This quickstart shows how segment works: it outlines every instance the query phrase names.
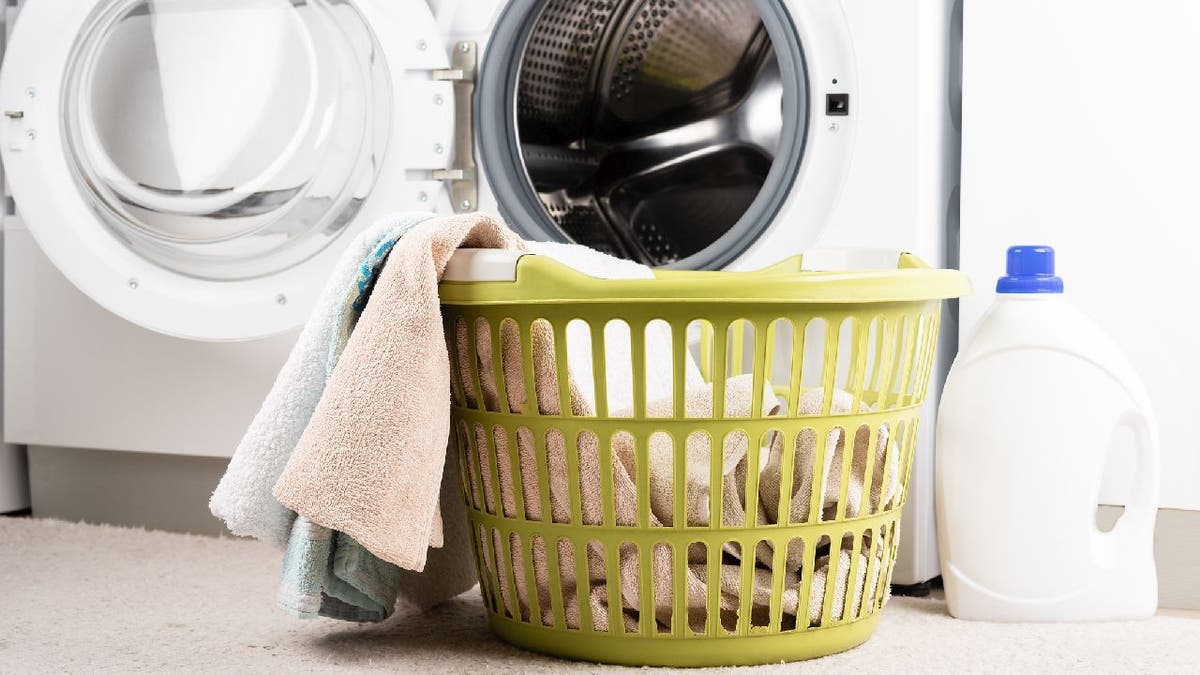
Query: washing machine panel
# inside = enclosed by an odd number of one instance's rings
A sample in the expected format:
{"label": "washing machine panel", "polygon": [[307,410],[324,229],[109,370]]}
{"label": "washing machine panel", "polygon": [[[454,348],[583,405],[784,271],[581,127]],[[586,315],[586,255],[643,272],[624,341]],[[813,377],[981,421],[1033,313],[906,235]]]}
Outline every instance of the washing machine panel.
{"label": "washing machine panel", "polygon": [[421,197],[441,186],[432,174],[447,167],[453,147],[454,90],[446,76],[451,61],[426,3],[365,0],[59,0],[24,3],[12,34],[0,83],[0,144],[21,218],[54,264],[93,301],[140,326],[178,337],[209,340],[245,340],[276,334],[301,324],[340,248],[333,244],[388,211],[421,207]]}

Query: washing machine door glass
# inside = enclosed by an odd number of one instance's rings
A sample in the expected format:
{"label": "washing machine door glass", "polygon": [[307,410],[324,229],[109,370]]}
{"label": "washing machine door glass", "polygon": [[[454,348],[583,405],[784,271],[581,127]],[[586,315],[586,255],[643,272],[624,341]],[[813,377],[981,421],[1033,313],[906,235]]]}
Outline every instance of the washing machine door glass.
{"label": "washing machine door glass", "polygon": [[431,176],[452,160],[456,103],[453,83],[432,76],[450,67],[450,55],[428,4],[419,0],[33,0],[21,4],[0,74],[0,149],[19,215],[6,230],[19,238],[30,234],[52,264],[92,301],[141,326],[178,337],[208,340],[249,340],[294,329],[308,317],[333,267],[353,235],[390,213],[426,208],[441,183]]}
{"label": "washing machine door glass", "polygon": [[144,257],[180,273],[214,279],[240,279],[274,273],[308,259],[338,237],[375,186],[377,159],[386,140],[388,99],[382,61],[370,59],[375,49],[372,32],[352,5],[335,0],[135,0],[102,5],[80,35],[69,61],[62,114],[70,162],[80,189],[106,227]]}

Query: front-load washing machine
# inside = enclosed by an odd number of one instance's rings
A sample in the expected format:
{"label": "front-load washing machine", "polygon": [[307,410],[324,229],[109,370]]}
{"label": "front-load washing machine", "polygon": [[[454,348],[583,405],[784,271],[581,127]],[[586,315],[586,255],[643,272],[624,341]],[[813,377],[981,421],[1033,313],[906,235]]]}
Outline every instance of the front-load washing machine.
{"label": "front-load washing machine", "polygon": [[811,247],[858,246],[915,251],[936,265],[945,262],[946,204],[955,182],[948,71],[950,6],[947,0],[221,0],[25,0],[7,8],[10,34],[0,81],[0,141],[12,196],[5,222],[5,438],[16,443],[228,457],[272,380],[342,245],[370,221],[397,210],[496,211],[527,238],[574,241],[658,267],[758,268]]}

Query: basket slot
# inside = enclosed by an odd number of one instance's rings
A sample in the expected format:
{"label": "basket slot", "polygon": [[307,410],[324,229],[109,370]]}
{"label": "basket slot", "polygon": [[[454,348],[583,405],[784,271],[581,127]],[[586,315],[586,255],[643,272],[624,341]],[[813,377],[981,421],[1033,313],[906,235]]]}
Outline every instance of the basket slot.
{"label": "basket slot", "polygon": [[526,520],[528,516],[524,493],[524,478],[520,460],[518,440],[516,436],[508,426],[501,427],[505,441],[504,445],[507,451],[508,457],[511,491],[511,498],[513,502],[513,511],[510,517]]}
{"label": "basket slot", "polygon": [[674,637],[681,638],[687,635],[689,631],[689,612],[688,577],[690,573],[688,569],[688,560],[691,544],[684,547],[671,546],[672,589],[672,611],[671,632]]}
{"label": "basket slot", "polygon": [[486,555],[480,545],[482,538],[482,525],[472,524],[472,532],[469,537],[477,574],[480,584],[481,595],[485,606],[491,611],[495,611],[495,605],[489,585],[490,578],[486,568]]}
{"label": "basket slot", "polygon": [[516,612],[512,617],[522,621],[529,621],[530,608],[529,587],[518,582],[517,567],[521,557],[521,538],[518,532],[510,532],[507,539],[508,545],[505,549],[503,558],[506,574],[506,581],[516,604]]}
{"label": "basket slot", "polygon": [[839,330],[836,323],[829,321],[825,321],[824,349],[821,376],[821,385],[823,389],[823,396],[821,406],[821,416],[828,417],[831,413],[833,396],[836,385],[836,381],[839,352]]}
{"label": "basket slot", "polygon": [[501,601],[505,613],[511,618],[519,619],[521,615],[520,601],[516,587],[512,580],[514,576],[511,565],[511,559],[508,555],[510,542],[508,538],[503,536],[499,529],[491,529],[492,560],[494,565],[494,572],[500,589]]}
{"label": "basket slot", "polygon": [[545,551],[545,558],[546,584],[549,589],[551,608],[552,625],[557,629],[566,629],[561,576],[561,569],[559,559],[558,545],[550,545],[543,537],[535,537],[535,542],[540,542]]}
{"label": "basket slot", "polygon": [[[679,419],[700,417],[700,413],[695,410],[687,410],[686,402],[700,393],[694,390],[712,382],[714,359],[714,332],[712,324],[708,320],[696,319],[688,322],[684,331],[684,338],[690,343],[694,340],[698,346],[694,356],[701,375],[700,381],[689,381],[686,377],[686,370],[682,371],[677,366],[675,374],[677,379],[683,374],[684,378],[683,387],[678,390],[682,392],[683,399],[683,413]],[[677,351],[676,358],[678,363],[682,361]]]}
{"label": "basket slot", "polygon": [[469,454],[470,450],[467,438],[467,423],[462,419],[452,422],[452,435],[458,460],[458,467],[461,478],[461,488],[465,502],[473,508],[479,509],[479,501],[476,495],[476,484],[472,469],[472,464]]}
{"label": "basket slot", "polygon": [[[828,550],[821,607],[820,614],[814,623],[822,627],[827,627],[835,622],[832,616],[837,586],[842,585],[840,560],[841,548],[841,541],[835,546],[829,537],[823,537],[817,547],[827,546]],[[819,583],[816,573],[817,568],[814,566],[813,583]]]}
{"label": "basket slot", "polygon": [[802,391],[804,357],[806,346],[807,323],[802,329],[798,322],[790,321],[792,341],[790,354],[787,417],[792,418],[799,416],[799,402]]}
{"label": "basket slot", "polygon": [[634,554],[636,562],[638,597],[638,632],[644,636],[649,636],[656,631],[656,613],[654,593],[653,556],[652,547],[640,547],[634,546]]}
{"label": "basket slot", "polygon": [[614,491],[614,461],[611,437],[603,437],[597,445],[600,465],[601,500],[602,506],[603,527],[612,527],[616,525],[616,517]]}
{"label": "basket slot", "polygon": [[920,330],[920,320],[906,315],[905,319],[903,356],[900,364],[899,377],[897,384],[895,405],[903,407],[909,405],[909,398],[907,394],[915,367],[915,361],[917,350],[917,340]]}
{"label": "basket slot", "polygon": [[878,362],[876,368],[871,389],[875,397],[874,403],[876,410],[887,410],[887,399],[894,373],[895,358],[897,354],[896,342],[901,333],[899,329],[901,320],[901,316],[897,314],[882,317],[881,328],[877,335],[878,344],[876,357]]}
{"label": "basket slot", "polygon": [[722,553],[722,546],[706,546],[706,618],[705,634],[710,637],[716,637],[721,626],[720,621],[720,604],[721,596],[720,577]]}
{"label": "basket slot", "polygon": [[486,569],[490,595],[492,600],[492,610],[498,613],[507,609],[506,600],[503,596],[502,589],[499,579],[498,568],[494,547],[485,526],[479,525],[479,545],[484,554],[484,565]]}
{"label": "basket slot", "polygon": [[580,466],[580,435],[574,434],[568,434],[569,438],[568,447],[565,448],[565,460],[568,488],[568,494],[570,514],[569,523],[576,525],[582,525],[586,522],[583,516],[583,511],[581,493]]}
{"label": "basket slot", "polygon": [[497,410],[512,413],[511,403],[507,389],[507,379],[505,375],[504,361],[506,357],[502,339],[502,335],[506,333],[512,335],[515,324],[512,319],[503,319],[499,326],[494,329],[489,325],[491,379],[495,387],[497,399]]}
{"label": "basket slot", "polygon": [[631,353],[632,412],[633,419],[641,420],[646,418],[647,400],[647,378],[648,372],[646,360],[646,342],[647,336],[645,323],[632,323],[628,325]]}
{"label": "basket slot", "polygon": [[587,633],[594,632],[595,628],[591,611],[590,594],[590,584],[588,544],[581,540],[577,546],[575,541],[563,539],[570,547],[572,565],[574,569],[574,591],[579,612],[578,625],[579,629]]}
{"label": "basket slot", "polygon": [[479,427],[484,439],[484,447],[490,480],[491,494],[491,513],[496,514],[506,513],[503,507],[503,498],[501,494],[501,485],[499,467],[498,449],[495,440],[495,433],[501,427],[494,427],[489,434],[487,428]]}
{"label": "basket slot", "polygon": [[455,315],[447,313],[443,321],[443,336],[446,343],[448,356],[450,361],[451,375],[450,380],[451,398],[453,405],[462,406],[466,405],[462,382],[462,372],[458,357],[458,350],[455,344],[455,338],[457,334],[455,328]]}
{"label": "basket slot", "polygon": [[638,464],[636,476],[646,475],[645,490],[641,491],[642,481],[638,481],[639,493],[639,519],[643,505],[646,512],[644,516],[650,527],[664,527],[685,521],[676,519],[676,501],[675,496],[684,482],[675,480],[676,456],[686,453],[686,448],[676,448],[673,436],[665,431],[654,431],[647,440],[646,451],[638,454],[645,456],[646,462]]}
{"label": "basket slot", "polygon": [[[591,540],[586,543],[585,553],[581,561],[585,563],[586,583],[578,588],[584,589],[580,592],[579,601],[581,608],[581,621],[589,626],[589,630],[596,631],[607,630],[607,618],[604,614],[594,615],[591,601],[596,591],[601,591],[606,582],[604,577],[605,563],[605,551],[604,546],[599,540]],[[586,623],[583,617],[587,617]]]}
{"label": "basket slot", "polygon": [[652,591],[650,599],[652,607],[651,612],[654,635],[664,635],[673,634],[675,624],[678,622],[674,604],[674,549],[667,542],[659,542],[654,544],[651,550],[653,565],[646,568],[643,574],[652,580]]}
{"label": "basket slot", "polygon": [[673,434],[669,436],[672,446],[672,474],[673,480],[671,486],[672,518],[671,524],[676,527],[685,527],[689,524],[687,520],[687,505],[689,497],[687,493],[687,456],[690,445],[687,440]]}
{"label": "basket slot", "polygon": [[[832,469],[838,477],[838,495],[835,510],[835,519],[839,521],[845,519],[849,498],[849,492],[854,461],[854,456],[859,443],[858,429],[851,435],[851,429],[844,427],[837,427],[838,431],[841,435],[842,451],[834,459],[834,465]],[[868,430],[868,443],[870,438],[870,434]]]}
{"label": "basket slot", "polygon": [[[850,546],[850,563],[846,582],[845,595],[840,614],[837,618],[841,623],[857,617],[857,606],[860,601],[864,591],[863,584],[858,583],[860,571],[865,575],[866,569],[860,569],[862,565],[860,553],[862,549],[862,537],[850,531],[846,536],[849,540]],[[845,548],[846,538],[843,538],[843,549]]]}
{"label": "basket slot", "polygon": [[875,584],[874,597],[874,606],[876,611],[881,609],[886,600],[886,594],[890,584],[890,571],[896,555],[897,534],[897,525],[894,521],[881,527],[880,543],[883,554],[882,567]]}
{"label": "basket slot", "polygon": [[[804,522],[819,522],[823,520],[823,505],[826,488],[824,467],[830,429],[822,427],[812,430],[811,438],[814,445],[813,458],[812,464],[807,469],[812,478],[811,483],[812,487],[809,496],[809,507]],[[807,442],[809,437],[802,431],[800,436],[798,436],[797,443]],[[795,450],[799,453],[799,444]]]}
{"label": "basket slot", "polygon": [[608,417],[635,417],[639,389],[636,374],[645,370],[638,367],[644,362],[635,358],[634,349],[639,343],[634,338],[632,325],[622,319],[612,319],[605,324],[605,346],[608,355],[606,376],[607,388],[607,405]]}
{"label": "basket slot", "polygon": [[940,330],[941,316],[939,312],[929,315],[929,329],[926,344],[926,353],[920,373],[920,382],[915,392],[916,400],[925,400],[929,383],[931,378],[933,363],[936,357],[937,336]]}
{"label": "basket slot", "polygon": [[867,374],[866,369],[871,343],[869,339],[873,323],[865,324],[857,318],[847,319],[853,327],[854,339],[853,354],[846,389],[852,394],[851,413],[858,413],[863,402],[864,380]]}
{"label": "basket slot", "polygon": [[533,337],[536,325],[531,321],[521,332],[521,371],[524,383],[523,389],[524,397],[522,414],[526,416],[535,416],[540,414],[539,405],[539,398],[536,391],[535,374],[535,365],[533,353]]}
{"label": "basket slot", "polygon": [[907,489],[907,478],[910,474],[915,455],[916,443],[919,432],[919,419],[914,417],[906,427],[906,436],[904,440],[902,453],[900,457],[900,474],[898,483],[898,488],[890,501],[890,505],[897,508],[903,504]]}
{"label": "basket slot", "polygon": [[591,350],[593,374],[594,397],[597,417],[604,418],[609,417],[606,353],[606,324],[590,324],[592,346]]}
{"label": "basket slot", "polygon": [[606,550],[605,562],[606,568],[606,586],[609,617],[609,633],[618,634],[624,632],[621,585],[622,577],[621,564],[623,556],[623,546],[619,543]]}
{"label": "basket slot", "polygon": [[[559,537],[553,547],[557,563],[550,569],[557,569],[558,573],[552,582],[552,587],[557,587],[559,594],[563,599],[563,613],[555,623],[559,626],[565,626],[568,631],[580,631],[582,626],[581,605],[586,604],[588,598],[585,592],[581,597],[578,587],[578,570],[575,552],[575,543],[568,537]],[[565,611],[570,598],[575,611]],[[553,590],[551,593],[553,603]]]}
{"label": "basket slot", "polygon": [[[673,406],[673,418],[682,421],[686,416],[687,382],[688,336],[688,328],[686,323],[674,323],[670,325],[672,350],[672,384]],[[677,468],[675,476],[682,475]],[[677,518],[676,522],[680,522]]]}
{"label": "basket slot", "polygon": [[[859,427],[858,433],[868,431],[868,437],[864,447],[865,455],[862,462],[863,470],[861,481],[861,492],[857,510],[858,515],[869,515],[875,512],[885,494],[881,488],[879,501],[872,505],[874,484],[874,470],[876,458],[879,454],[878,447],[884,427],[872,427],[864,425]],[[885,445],[884,449],[885,461],[889,446]],[[857,454],[858,442],[855,443],[855,451]]]}
{"label": "basket slot", "polygon": [[725,417],[725,383],[729,376],[727,370],[727,356],[728,324],[714,324],[713,367],[712,375],[713,395],[713,419],[720,419]]}
{"label": "basket slot", "polygon": [[778,524],[785,527],[791,525],[791,515],[793,500],[793,495],[796,488],[794,481],[796,450],[798,446],[799,438],[781,430],[779,440],[781,444],[780,473],[780,490],[777,515],[776,519]]}
{"label": "basket slot", "polygon": [[865,379],[866,390],[870,392],[878,392],[885,355],[887,318],[879,314],[872,319],[870,335],[871,348],[870,363],[870,370]]}
{"label": "basket slot", "polygon": [[526,597],[530,615],[530,622],[535,625],[542,625],[546,623],[543,617],[542,608],[543,599],[538,589],[533,550],[533,538],[520,540],[521,545],[519,553],[521,559],[526,591]]}
{"label": "basket slot", "polygon": [[806,630],[810,626],[811,605],[813,597],[812,591],[815,581],[815,574],[817,551],[823,546],[828,548],[829,540],[828,536],[822,536],[817,542],[805,541],[802,547],[802,563],[800,569],[800,587],[796,618],[796,629]]}
{"label": "basket slot", "polygon": [[785,585],[787,578],[785,564],[790,552],[790,548],[794,542],[802,542],[801,538],[794,538],[782,546],[778,540],[771,542],[771,568],[773,572],[770,594],[768,628],[771,632],[779,632],[782,628],[784,612],[784,601]]}
{"label": "basket slot", "polygon": [[553,323],[553,343],[551,347],[554,359],[556,379],[556,391],[558,399],[557,408],[558,414],[565,416],[574,416],[574,407],[572,400],[572,392],[569,382],[570,372],[568,366],[568,350],[566,328],[566,323],[561,321]]}
{"label": "basket slot", "polygon": [[645,529],[651,527],[650,508],[650,501],[649,452],[647,441],[642,440],[638,435],[625,433],[634,457],[634,479],[636,487],[636,519],[637,527]]}
{"label": "basket slot", "polygon": [[486,410],[480,371],[478,324],[474,322],[469,325],[462,326],[466,330],[467,356],[468,368],[471,388],[467,395],[474,401],[474,408],[481,411]]}
{"label": "basket slot", "polygon": [[533,436],[535,453],[536,469],[538,477],[538,495],[540,507],[540,520],[544,522],[552,522],[553,516],[550,489],[550,484],[548,464],[547,441],[546,434],[534,432]]}
{"label": "basket slot", "polygon": [[737,545],[737,554],[740,559],[739,572],[738,601],[738,610],[736,626],[736,634],[743,636],[749,634],[754,595],[756,544],[745,544],[741,542],[731,542]]}

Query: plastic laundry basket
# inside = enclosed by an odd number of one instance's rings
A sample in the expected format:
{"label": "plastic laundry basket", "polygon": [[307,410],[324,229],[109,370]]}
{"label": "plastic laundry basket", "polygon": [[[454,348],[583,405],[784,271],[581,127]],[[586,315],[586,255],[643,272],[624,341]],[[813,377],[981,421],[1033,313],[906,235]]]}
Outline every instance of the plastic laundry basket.
{"label": "plastic laundry basket", "polygon": [[[963,274],[929,268],[912,255],[898,254],[894,270],[808,271],[800,256],[756,273],[659,271],[653,280],[606,281],[586,276],[543,256],[527,255],[484,281],[443,281],[440,290],[453,371],[452,444],[462,482],[481,587],[493,631],[515,645],[568,658],[624,664],[686,666],[755,664],[816,657],[851,648],[870,637],[887,597],[904,494],[937,340],[941,300],[970,292]],[[735,417],[726,399],[738,376],[753,394],[749,408]],[[712,393],[702,416],[690,416],[690,408],[704,392]],[[624,411],[609,406],[620,389],[633,403]],[[726,467],[732,449],[744,452],[735,471]],[[649,392],[666,388],[668,399],[656,403]],[[651,381],[665,370],[668,381]]]}

